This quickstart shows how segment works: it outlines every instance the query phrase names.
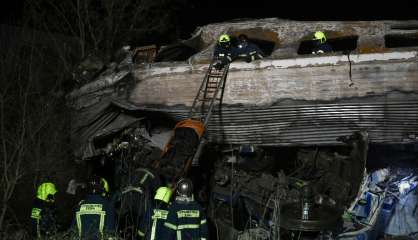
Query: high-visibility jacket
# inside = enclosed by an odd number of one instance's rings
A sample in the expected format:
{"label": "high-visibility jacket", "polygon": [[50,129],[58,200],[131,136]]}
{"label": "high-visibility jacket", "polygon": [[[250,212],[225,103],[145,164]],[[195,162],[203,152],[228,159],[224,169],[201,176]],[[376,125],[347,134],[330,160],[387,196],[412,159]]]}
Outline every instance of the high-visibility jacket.
{"label": "high-visibility jacket", "polygon": [[168,214],[167,220],[164,225],[168,230],[166,239],[187,240],[204,240],[208,239],[208,227],[206,218],[202,208],[197,202],[193,201],[188,202],[186,201],[176,201],[168,208],[169,213]]}
{"label": "high-visibility jacket", "polygon": [[78,206],[76,210],[75,217],[75,222],[77,226],[78,234],[81,239],[101,239],[105,235],[112,235],[115,230],[115,211],[109,200],[105,198],[100,195],[88,195],[85,200],[81,201]]}
{"label": "high-visibility jacket", "polygon": [[31,211],[31,222],[33,235],[37,238],[41,238],[42,236],[46,236],[55,234],[57,230],[58,226],[56,216],[56,208],[54,203],[49,203],[45,201],[39,200],[41,199],[36,199],[34,203],[33,207]]}
{"label": "high-visibility jacket", "polygon": [[141,222],[138,231],[138,235],[146,240],[158,240],[163,239],[167,235],[166,231],[168,230],[164,226],[164,224],[167,219],[168,215],[168,211],[165,204],[154,208],[150,208],[145,215],[145,216]]}

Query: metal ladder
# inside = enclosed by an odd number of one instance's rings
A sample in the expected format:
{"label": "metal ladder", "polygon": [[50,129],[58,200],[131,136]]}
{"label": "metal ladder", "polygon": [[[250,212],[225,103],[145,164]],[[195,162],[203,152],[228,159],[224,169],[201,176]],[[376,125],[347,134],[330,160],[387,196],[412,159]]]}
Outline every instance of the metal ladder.
{"label": "metal ladder", "polygon": [[[218,70],[213,67],[214,62],[212,62],[209,67],[204,78],[197,94],[194,100],[188,116],[189,118],[202,121],[204,123],[205,131],[213,111],[216,101],[220,101],[218,102],[221,103],[223,91],[225,86],[226,79],[228,72],[229,68],[229,64],[226,64],[222,69]],[[202,136],[199,143],[199,144],[195,153],[192,159],[192,166],[198,166],[198,161],[204,145],[206,141]]]}

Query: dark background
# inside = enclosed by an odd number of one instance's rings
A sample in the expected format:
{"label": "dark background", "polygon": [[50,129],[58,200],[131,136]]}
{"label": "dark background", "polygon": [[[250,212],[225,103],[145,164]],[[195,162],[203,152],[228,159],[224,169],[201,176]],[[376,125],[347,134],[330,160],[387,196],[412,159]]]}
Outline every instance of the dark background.
{"label": "dark background", "polygon": [[[266,0],[246,1],[230,0],[202,0],[198,1],[184,0],[186,6],[182,13],[178,16],[184,34],[192,32],[196,27],[210,23],[241,18],[264,18],[273,17],[297,20],[307,20],[311,21],[320,20],[399,20],[418,19],[418,0],[400,0],[392,1],[388,0],[384,1],[370,0],[313,0],[309,1],[283,0],[268,1]],[[0,20],[3,23],[7,23],[12,24],[22,17],[22,5],[23,0],[2,0]]]}

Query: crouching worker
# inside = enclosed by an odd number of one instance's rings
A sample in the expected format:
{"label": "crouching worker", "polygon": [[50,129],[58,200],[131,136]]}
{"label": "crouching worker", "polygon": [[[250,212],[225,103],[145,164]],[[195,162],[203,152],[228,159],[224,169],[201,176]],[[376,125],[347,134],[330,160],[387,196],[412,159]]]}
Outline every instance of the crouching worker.
{"label": "crouching worker", "polygon": [[236,48],[231,45],[231,41],[230,36],[226,34],[222,34],[219,38],[214,50],[214,60],[213,58],[214,63],[214,67],[218,70],[222,69],[224,66],[232,62],[236,57]]}
{"label": "crouching worker", "polygon": [[53,235],[57,233],[58,227],[56,215],[55,195],[57,192],[56,188],[54,184],[50,182],[45,182],[38,187],[37,192],[36,198],[31,213],[31,221],[33,236],[38,239],[45,238]]}
{"label": "crouching worker", "polygon": [[141,221],[140,226],[138,232],[140,239],[150,240],[154,240],[165,239],[167,234],[165,229],[164,224],[167,219],[168,213],[169,202],[172,192],[170,188],[166,187],[160,187],[156,192],[154,199],[154,205],[149,209],[145,215],[144,219]]}
{"label": "crouching worker", "polygon": [[332,47],[328,42],[327,44],[327,39],[325,33],[321,31],[316,31],[313,36],[314,43],[314,47],[312,51],[312,54],[321,54],[331,52],[333,51]]}
{"label": "crouching worker", "polygon": [[245,59],[246,62],[252,62],[252,61],[264,58],[265,54],[263,52],[258,46],[253,43],[249,42],[248,38],[245,34],[241,34],[238,38],[239,42],[237,47],[238,57],[241,58]]}
{"label": "crouching worker", "polygon": [[175,200],[168,210],[169,211],[166,223],[164,225],[168,230],[166,239],[187,240],[193,240],[197,239],[204,240],[208,239],[208,228],[207,221],[202,208],[193,198],[193,188],[191,180],[184,178],[179,180],[176,186],[176,196]]}
{"label": "crouching worker", "polygon": [[89,193],[85,199],[81,201],[76,209],[75,216],[75,222],[77,229],[79,238],[82,239],[94,240],[99,239],[114,239],[115,231],[115,212],[114,207],[108,199],[102,195],[105,191],[105,187],[103,182],[100,177],[94,175],[89,182],[88,189]]}

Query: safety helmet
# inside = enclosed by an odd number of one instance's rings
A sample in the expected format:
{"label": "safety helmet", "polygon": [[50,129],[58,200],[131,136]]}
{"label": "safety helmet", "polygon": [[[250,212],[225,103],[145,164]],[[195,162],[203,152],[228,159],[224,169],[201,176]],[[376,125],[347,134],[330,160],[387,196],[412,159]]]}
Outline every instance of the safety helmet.
{"label": "safety helmet", "polygon": [[218,42],[221,43],[228,43],[230,42],[230,38],[229,35],[225,34],[223,34],[219,37]]}
{"label": "safety helmet", "polygon": [[184,197],[192,197],[193,189],[193,185],[191,180],[187,178],[181,178],[177,183],[176,187],[176,191],[177,195]]}
{"label": "safety helmet", "polygon": [[44,201],[49,202],[54,202],[54,196],[57,192],[56,188],[54,184],[50,182],[45,182],[40,185],[37,190],[37,198]]}
{"label": "safety helmet", "polygon": [[104,192],[102,194],[103,196],[107,196],[105,195],[109,194],[109,185],[107,181],[105,180],[107,179],[102,178],[101,177],[100,182],[103,188]]}
{"label": "safety helmet", "polygon": [[314,40],[318,40],[321,42],[319,43],[324,43],[326,42],[326,38],[325,34],[321,31],[316,31],[314,34],[313,38]]}
{"label": "safety helmet", "polygon": [[170,198],[172,194],[172,192],[170,188],[166,187],[159,187],[156,192],[154,199],[157,200],[159,200],[166,203],[169,203]]}

